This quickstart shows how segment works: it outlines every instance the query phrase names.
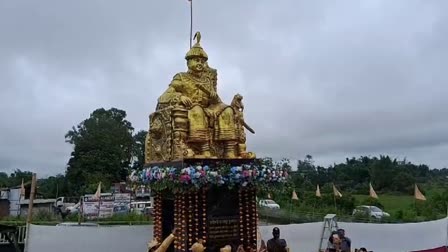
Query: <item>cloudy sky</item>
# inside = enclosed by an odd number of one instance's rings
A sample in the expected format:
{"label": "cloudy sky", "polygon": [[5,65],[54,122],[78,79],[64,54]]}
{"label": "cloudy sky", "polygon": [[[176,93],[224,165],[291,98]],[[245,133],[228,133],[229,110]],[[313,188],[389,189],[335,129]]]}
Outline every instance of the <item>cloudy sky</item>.
{"label": "cloudy sky", "polygon": [[[209,64],[219,70],[219,94],[228,103],[236,92],[243,94],[246,107],[246,120],[256,131],[256,135],[249,137],[248,147],[260,156],[297,159],[311,153],[318,164],[327,165],[352,156],[387,154],[419,163],[425,163],[435,168],[448,167],[448,75],[446,68],[448,61],[448,1],[389,0],[337,1],[262,0],[252,1],[230,0],[222,1],[194,0],[194,29],[202,32],[202,45],[209,55]],[[64,172],[72,147],[64,142],[64,134],[72,127],[88,117],[94,109],[116,107],[127,111],[129,119],[137,130],[147,128],[147,117],[155,107],[157,97],[166,89],[174,74],[186,70],[184,57],[189,45],[189,5],[187,0],[145,0],[123,1],[85,0],[75,1],[42,0],[38,1],[0,1],[0,170],[32,170],[44,175]]]}

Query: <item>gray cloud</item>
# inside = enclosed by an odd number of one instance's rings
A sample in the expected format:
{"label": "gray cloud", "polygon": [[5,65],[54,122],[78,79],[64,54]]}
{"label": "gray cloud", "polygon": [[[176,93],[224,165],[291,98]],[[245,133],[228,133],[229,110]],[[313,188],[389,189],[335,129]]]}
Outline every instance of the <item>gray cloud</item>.
{"label": "gray cloud", "polygon": [[[388,154],[437,167],[447,167],[448,162],[444,156],[448,149],[447,86],[448,77],[444,68],[448,57],[448,19],[447,4],[443,1],[426,2],[414,0],[400,1],[281,1],[209,1],[195,0],[195,29],[203,33],[203,45],[210,57],[210,65],[218,69],[220,95],[228,102],[236,92],[245,96],[247,120],[258,133],[249,137],[249,148],[261,155],[297,159],[311,153],[320,165],[343,161],[347,156]],[[63,171],[72,148],[64,142],[64,134],[98,107],[116,107],[124,109],[136,129],[146,129],[148,114],[154,109],[157,97],[163,92],[176,72],[186,70],[184,55],[188,49],[189,9],[187,1],[133,1],[129,3],[94,1],[63,2],[46,0],[38,3],[7,1],[0,2],[0,88],[0,106],[2,113],[0,128],[0,170],[31,169],[43,174],[51,174]]]}

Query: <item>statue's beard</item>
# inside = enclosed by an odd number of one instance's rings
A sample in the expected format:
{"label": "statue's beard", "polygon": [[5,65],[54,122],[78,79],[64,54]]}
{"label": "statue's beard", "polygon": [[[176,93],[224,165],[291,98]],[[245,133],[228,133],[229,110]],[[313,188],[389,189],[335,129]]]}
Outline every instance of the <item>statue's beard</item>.
{"label": "statue's beard", "polygon": [[203,69],[203,67],[200,71],[193,68],[191,68],[187,71],[190,73],[194,75],[199,77],[200,76],[202,75],[204,71]]}

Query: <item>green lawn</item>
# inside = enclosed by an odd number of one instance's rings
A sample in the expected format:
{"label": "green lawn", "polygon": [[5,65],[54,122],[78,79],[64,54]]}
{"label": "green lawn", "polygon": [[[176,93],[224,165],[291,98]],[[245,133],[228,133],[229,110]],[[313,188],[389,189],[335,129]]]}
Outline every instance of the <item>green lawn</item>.
{"label": "green lawn", "polygon": [[[394,195],[378,195],[380,203],[384,206],[383,210],[392,212],[393,211],[403,210],[407,209],[414,204],[414,197],[412,196],[408,196],[404,195],[400,196]],[[355,199],[357,200],[357,204],[359,204],[369,197],[368,195],[354,195]]]}

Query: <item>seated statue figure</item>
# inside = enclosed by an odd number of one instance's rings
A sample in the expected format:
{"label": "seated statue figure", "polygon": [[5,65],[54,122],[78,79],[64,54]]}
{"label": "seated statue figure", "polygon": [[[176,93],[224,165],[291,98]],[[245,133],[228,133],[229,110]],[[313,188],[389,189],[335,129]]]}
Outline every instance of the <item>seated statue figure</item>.
{"label": "seated statue figure", "polygon": [[[150,129],[147,136],[146,149],[147,162],[156,161],[164,161],[181,158],[255,158],[254,154],[246,151],[244,128],[248,129],[254,134],[253,130],[243,121],[241,104],[242,95],[236,95],[234,99],[239,102],[229,105],[223,103],[217,93],[217,70],[208,66],[208,56],[200,44],[200,33],[196,33],[197,42],[187,53],[185,57],[189,71],[178,73],[174,76],[167,90],[159,97],[156,112],[150,116]],[[154,152],[162,153],[157,157]]]}

